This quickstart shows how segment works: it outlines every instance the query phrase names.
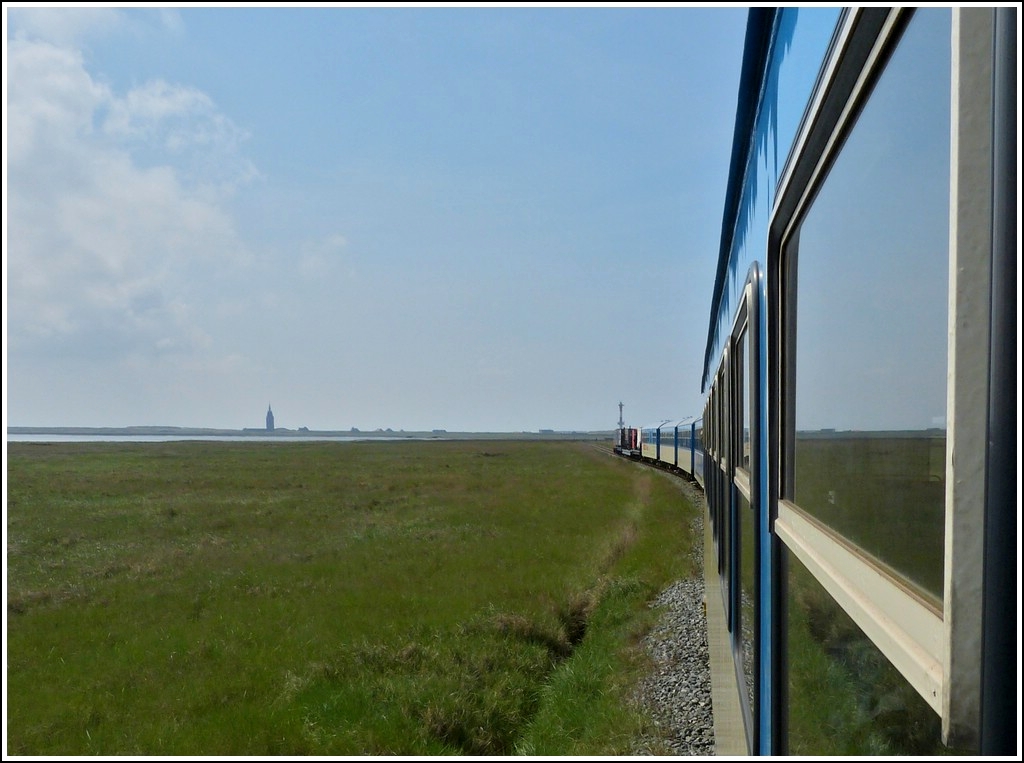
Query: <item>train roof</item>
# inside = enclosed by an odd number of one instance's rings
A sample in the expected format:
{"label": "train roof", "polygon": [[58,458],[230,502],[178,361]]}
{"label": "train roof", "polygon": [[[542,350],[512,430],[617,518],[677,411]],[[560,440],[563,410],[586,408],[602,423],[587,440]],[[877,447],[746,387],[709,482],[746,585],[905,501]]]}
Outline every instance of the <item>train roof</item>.
{"label": "train roof", "polygon": [[680,425],[691,423],[694,419],[692,417],[678,421],[670,420],[666,420],[656,423],[652,423],[641,427],[642,430],[650,430],[670,428],[674,428]]}
{"label": "train roof", "polygon": [[658,421],[660,422],[648,424],[641,427],[644,430],[654,430],[662,428],[668,422],[664,421]]}
{"label": "train roof", "polygon": [[769,8],[751,8],[748,13],[730,162],[715,284],[712,295],[702,391],[706,391],[712,373],[709,369],[716,341],[715,331],[725,289],[725,284],[732,253],[736,224],[741,212],[746,171],[751,145],[751,136],[755,128],[758,102],[777,9]]}
{"label": "train roof", "polygon": [[789,158],[789,149],[800,127],[806,106],[818,84],[818,69],[799,65],[800,61],[822,61],[845,11],[835,7],[750,8],[745,36],[729,170],[725,196],[715,282],[712,294],[701,390],[706,393],[710,389],[739,298],[752,263],[763,259],[775,189]]}

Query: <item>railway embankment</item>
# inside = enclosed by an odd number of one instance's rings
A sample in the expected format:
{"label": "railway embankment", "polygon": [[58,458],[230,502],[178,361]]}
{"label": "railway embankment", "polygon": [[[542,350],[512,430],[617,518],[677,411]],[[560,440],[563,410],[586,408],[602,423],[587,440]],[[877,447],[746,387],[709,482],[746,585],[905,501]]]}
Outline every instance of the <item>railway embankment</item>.
{"label": "railway embankment", "polygon": [[[653,669],[637,686],[635,701],[654,721],[657,735],[638,740],[634,755],[713,755],[715,751],[711,681],[703,583],[699,578],[679,579],[666,587],[651,604],[660,611],[659,623],[646,635],[643,645],[652,661]],[[677,478],[689,501],[700,510],[692,521],[691,529],[695,539],[703,538],[704,495],[685,479]],[[697,540],[691,548],[699,570],[703,568],[703,544]]]}

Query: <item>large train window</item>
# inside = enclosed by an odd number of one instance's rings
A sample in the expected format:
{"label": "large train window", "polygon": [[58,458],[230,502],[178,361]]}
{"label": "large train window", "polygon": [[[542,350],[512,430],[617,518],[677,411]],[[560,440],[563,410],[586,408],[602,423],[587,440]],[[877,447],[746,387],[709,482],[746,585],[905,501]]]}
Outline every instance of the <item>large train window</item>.
{"label": "large train window", "polygon": [[[947,402],[951,169],[951,11],[946,9],[852,11],[844,18],[833,57],[782,182],[769,235],[781,310],[778,366],[780,370],[779,499],[774,528],[788,550],[788,648],[791,749],[800,750],[800,733],[816,724],[795,711],[805,682],[833,671],[858,711],[835,714],[860,728],[830,729],[831,736],[857,740],[856,749],[873,754],[933,754],[938,722],[950,702],[944,598],[947,587]],[[885,707],[901,707],[899,722],[888,722]],[[911,722],[923,731],[918,739],[904,733]],[[924,702],[907,702],[904,687],[919,696]],[[891,667],[897,680],[880,677]]]}
{"label": "large train window", "polygon": [[795,384],[794,501],[799,507],[928,597],[937,607],[942,595],[948,273],[949,137],[949,79],[928,74],[949,71],[949,12],[923,11],[911,22],[790,243],[787,262],[795,269],[800,308],[796,317]]}
{"label": "large train window", "polygon": [[705,420],[703,418],[694,423],[694,427],[692,447],[693,447],[693,475],[699,484],[704,485],[704,458],[705,450],[703,425]]}
{"label": "large train window", "polygon": [[759,750],[757,690],[759,661],[758,639],[760,590],[758,569],[760,564],[758,502],[755,490],[757,472],[754,468],[757,456],[751,447],[757,440],[756,432],[752,432],[752,425],[756,423],[757,396],[756,391],[757,370],[756,311],[754,307],[759,286],[758,271],[755,264],[744,289],[731,338],[731,405],[728,416],[733,423],[729,445],[734,467],[729,476],[729,497],[732,508],[735,560],[733,573],[735,577],[734,609],[737,622],[733,638],[734,658],[743,700],[748,750]]}
{"label": "large train window", "polygon": [[733,576],[732,572],[734,553],[733,544],[734,526],[729,486],[729,410],[729,394],[727,371],[731,353],[726,349],[716,383],[716,416],[718,423],[718,467],[716,471],[716,500],[720,526],[719,539],[719,572],[721,577],[726,619],[730,631],[735,632],[735,621]]}

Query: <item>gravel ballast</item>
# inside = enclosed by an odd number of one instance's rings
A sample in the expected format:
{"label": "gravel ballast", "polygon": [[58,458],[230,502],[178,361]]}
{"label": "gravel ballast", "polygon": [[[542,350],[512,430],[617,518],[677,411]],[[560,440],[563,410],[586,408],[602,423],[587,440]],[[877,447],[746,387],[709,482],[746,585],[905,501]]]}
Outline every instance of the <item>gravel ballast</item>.
{"label": "gravel ballast", "polygon": [[[655,738],[639,740],[634,755],[685,755],[710,756],[715,754],[712,706],[712,698],[703,580],[678,580],[664,590],[651,604],[662,612],[658,623],[644,639],[643,645],[654,664],[654,670],[638,684],[634,700],[654,721],[657,731]],[[689,483],[684,483],[684,491],[700,510],[692,528],[695,535],[694,553],[701,569],[703,564],[703,494]]]}

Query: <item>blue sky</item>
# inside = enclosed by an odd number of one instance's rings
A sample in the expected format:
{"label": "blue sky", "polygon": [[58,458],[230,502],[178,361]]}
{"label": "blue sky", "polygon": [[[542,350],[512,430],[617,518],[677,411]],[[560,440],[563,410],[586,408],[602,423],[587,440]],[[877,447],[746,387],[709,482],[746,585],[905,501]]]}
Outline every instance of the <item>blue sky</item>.
{"label": "blue sky", "polygon": [[728,168],[746,11],[737,7],[658,6],[648,7],[326,7],[42,8],[5,5],[5,406],[7,426],[261,426],[269,402],[281,427],[494,431],[613,428],[621,399],[628,423],[642,425],[700,413],[700,379]]}

